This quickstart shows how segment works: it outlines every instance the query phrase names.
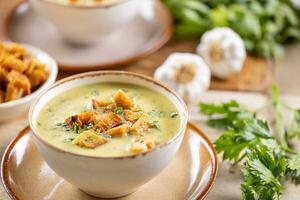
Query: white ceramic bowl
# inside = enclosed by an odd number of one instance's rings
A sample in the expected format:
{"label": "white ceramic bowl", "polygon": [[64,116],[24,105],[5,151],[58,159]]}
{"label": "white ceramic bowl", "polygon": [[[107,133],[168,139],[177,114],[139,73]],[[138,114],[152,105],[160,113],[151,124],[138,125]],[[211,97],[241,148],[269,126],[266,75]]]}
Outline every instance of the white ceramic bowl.
{"label": "white ceramic bowl", "polygon": [[13,101],[2,103],[0,103],[0,121],[6,121],[15,118],[29,110],[29,108],[33,101],[42,90],[51,85],[55,82],[57,76],[58,70],[57,64],[56,64],[55,60],[48,55],[48,54],[37,48],[26,44],[21,44],[30,54],[31,55],[35,57],[42,63],[46,64],[46,69],[48,72],[48,77],[47,81],[42,84],[38,89],[29,95],[23,97],[19,99]]}
{"label": "white ceramic bowl", "polygon": [[110,5],[104,5],[86,6],[70,4],[68,5],[60,3],[52,2],[45,0],[30,0],[35,9],[43,16],[51,22],[65,39],[74,43],[85,44],[89,44],[103,40],[124,27],[132,19],[144,8],[145,2],[150,0],[120,0]]}
{"label": "white ceramic bowl", "polygon": [[[43,157],[50,167],[59,175],[71,183],[87,193],[95,196],[107,198],[112,198],[126,195],[135,191],[142,185],[149,181],[165,168],[174,156],[178,149],[182,141],[185,131],[187,123],[187,109],[182,99],[166,86],[148,77],[134,73],[117,71],[99,71],[81,74],[70,77],[58,82],[49,88],[40,95],[32,106],[29,115],[30,125],[34,133],[34,138],[38,148]],[[55,147],[46,141],[37,133],[36,122],[38,114],[47,102],[57,95],[72,88],[80,86],[100,82],[114,82],[129,83],[146,87],[156,91],[167,97],[170,101],[174,103],[178,109],[181,120],[179,129],[175,136],[167,142],[156,147],[152,150],[141,154],[131,156],[119,157],[107,157],[85,156],[78,154],[69,152]]]}

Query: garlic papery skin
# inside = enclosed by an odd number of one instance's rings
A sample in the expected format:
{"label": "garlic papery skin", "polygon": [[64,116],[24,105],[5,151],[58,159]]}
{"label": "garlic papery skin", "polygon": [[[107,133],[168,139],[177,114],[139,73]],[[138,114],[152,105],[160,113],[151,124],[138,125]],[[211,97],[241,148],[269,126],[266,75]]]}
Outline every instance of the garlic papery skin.
{"label": "garlic papery skin", "polygon": [[291,0],[291,1],[295,8],[300,9],[300,0]]}
{"label": "garlic papery skin", "polygon": [[226,79],[233,74],[240,72],[244,64],[246,57],[246,51],[244,43],[240,36],[231,29],[226,27],[220,28],[215,28],[203,34],[199,45],[196,50],[197,54],[201,55],[204,60],[210,68],[213,75],[217,77],[222,79]]}
{"label": "garlic papery skin", "polygon": [[206,63],[205,63],[201,57],[195,54],[187,53],[172,53],[167,59],[159,68],[155,71],[154,78],[161,81],[165,83],[173,89],[184,99],[187,104],[191,104],[197,102],[198,102],[200,96],[203,92],[207,90],[210,84],[210,79],[211,75],[210,70]]}

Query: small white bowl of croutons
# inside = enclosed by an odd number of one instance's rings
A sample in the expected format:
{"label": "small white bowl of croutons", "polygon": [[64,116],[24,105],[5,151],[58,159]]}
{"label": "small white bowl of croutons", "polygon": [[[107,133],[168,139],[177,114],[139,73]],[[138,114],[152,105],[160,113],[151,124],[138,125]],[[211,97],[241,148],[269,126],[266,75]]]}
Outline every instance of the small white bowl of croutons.
{"label": "small white bowl of croutons", "polygon": [[28,111],[32,102],[39,93],[48,86],[54,83],[56,79],[58,71],[58,68],[55,60],[46,53],[39,49],[26,44],[19,44],[8,42],[0,43],[0,121],[6,121],[18,117]]}

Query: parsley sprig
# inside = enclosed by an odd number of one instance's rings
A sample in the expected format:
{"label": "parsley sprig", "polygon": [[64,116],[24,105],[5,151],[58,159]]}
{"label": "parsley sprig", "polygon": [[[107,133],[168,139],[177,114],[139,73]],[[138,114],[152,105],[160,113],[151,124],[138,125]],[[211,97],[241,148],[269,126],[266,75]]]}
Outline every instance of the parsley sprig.
{"label": "parsley sprig", "polygon": [[[300,137],[300,115],[299,110],[290,108],[281,102],[278,88],[275,85],[272,90],[272,96],[270,105],[274,112],[275,131],[271,130],[267,121],[257,117],[257,113],[248,110],[244,108],[237,102],[233,100],[226,103],[216,104],[200,103],[200,111],[209,117],[207,123],[211,127],[224,130],[224,132],[215,142],[215,147],[218,152],[223,154],[223,160],[227,160],[236,165],[241,163],[244,181],[241,185],[242,197],[246,200],[268,200],[281,199],[282,193],[284,188],[282,184],[284,180],[290,179],[294,184],[300,184],[300,157],[290,145],[290,140],[296,137]],[[294,113],[294,120],[288,128],[284,126],[282,117],[283,109],[288,107]]]}

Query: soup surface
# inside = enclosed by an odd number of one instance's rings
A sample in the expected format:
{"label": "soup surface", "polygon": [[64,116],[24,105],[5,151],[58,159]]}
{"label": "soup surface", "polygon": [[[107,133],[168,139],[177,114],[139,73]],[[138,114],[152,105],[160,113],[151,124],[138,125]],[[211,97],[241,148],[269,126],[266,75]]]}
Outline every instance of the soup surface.
{"label": "soup surface", "polygon": [[53,145],[57,147],[73,153],[103,157],[112,157],[123,156],[141,153],[149,150],[160,144],[165,143],[177,133],[180,125],[180,116],[175,106],[169,99],[158,93],[145,87],[128,84],[118,83],[97,83],[72,89],[56,96],[45,105],[38,115],[36,125],[39,135]]}
{"label": "soup surface", "polygon": [[121,0],[47,0],[45,1],[53,2],[66,5],[75,5],[88,6],[105,5],[109,5],[115,3],[119,1],[123,1]]}

